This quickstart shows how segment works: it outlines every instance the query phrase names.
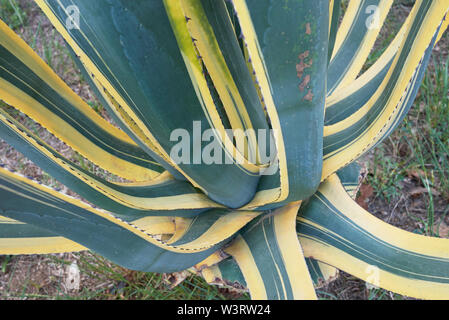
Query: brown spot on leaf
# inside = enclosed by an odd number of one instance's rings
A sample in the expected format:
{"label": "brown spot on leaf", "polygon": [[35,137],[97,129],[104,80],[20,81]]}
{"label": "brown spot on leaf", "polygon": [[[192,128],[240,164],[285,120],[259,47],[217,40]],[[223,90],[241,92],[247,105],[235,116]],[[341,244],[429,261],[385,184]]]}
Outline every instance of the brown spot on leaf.
{"label": "brown spot on leaf", "polygon": [[306,75],[303,80],[301,84],[299,85],[299,89],[302,93],[308,85],[310,81],[310,75]]}
{"label": "brown spot on leaf", "polygon": [[298,56],[298,57],[300,60],[301,61],[297,64],[296,65],[297,76],[301,79],[303,75],[304,70],[307,68],[311,67],[311,66],[313,62],[311,59],[309,63],[304,62],[306,61],[304,60],[309,56],[309,52],[308,50],[306,51]]}
{"label": "brown spot on leaf", "polygon": [[311,34],[311,28],[310,23],[307,23],[306,26],[306,34],[309,35]]}
{"label": "brown spot on leaf", "polygon": [[298,78],[300,78],[301,80],[305,67],[306,69],[306,65],[302,62],[300,62],[300,63],[296,65],[297,74]]}
{"label": "brown spot on leaf", "polygon": [[308,57],[310,52],[309,51],[308,49],[307,51],[306,51],[298,56],[299,59],[302,60],[303,60]]}
{"label": "brown spot on leaf", "polygon": [[307,94],[304,98],[304,100],[312,101],[312,100],[314,96],[312,92],[313,91],[309,89],[308,93]]}
{"label": "brown spot on leaf", "polygon": [[[309,57],[310,52],[308,50],[298,55],[300,62],[296,65],[297,77],[302,80],[298,87],[301,93],[302,92],[307,88],[309,88],[308,86],[310,82],[311,78],[312,77],[308,74],[303,77],[305,70],[306,69],[311,67],[313,63],[313,61],[311,58],[308,62],[304,61]],[[313,95],[312,90],[309,89],[308,93],[306,95],[303,99],[311,101],[313,99]]]}

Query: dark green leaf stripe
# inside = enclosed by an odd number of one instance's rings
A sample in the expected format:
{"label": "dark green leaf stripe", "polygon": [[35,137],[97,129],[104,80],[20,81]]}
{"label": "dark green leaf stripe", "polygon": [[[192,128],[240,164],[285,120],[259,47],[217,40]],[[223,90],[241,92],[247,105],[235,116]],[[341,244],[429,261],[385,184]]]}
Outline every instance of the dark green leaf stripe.
{"label": "dark green leaf stripe", "polygon": [[68,44],[67,48],[83,76],[88,83],[90,88],[101,103],[104,108],[108,111],[108,115],[112,117],[113,121],[120,126],[120,127],[141,149],[145,153],[152,156],[158,164],[163,163],[160,167],[168,170],[177,180],[186,180],[184,176],[166,163],[163,159],[144,143],[139,137],[116,113],[118,104],[114,101],[111,100],[107,90],[102,86],[93,81],[94,75],[89,72],[78,56]]}
{"label": "dark green leaf stripe", "polygon": [[173,243],[173,245],[180,245],[188,243],[193,241],[197,239],[207,231],[215,223],[222,217],[232,211],[225,209],[211,209],[213,210],[208,210],[207,214],[202,214],[194,217],[188,228],[188,229],[181,239]]}
{"label": "dark green leaf stripe", "polygon": [[[413,44],[415,38],[422,25],[422,23],[430,6],[431,2],[424,2],[419,9],[417,18],[413,21],[413,25],[408,35],[403,49],[400,54],[398,62],[393,71],[384,90],[379,98],[368,112],[358,121],[349,127],[335,134],[324,137],[324,157],[334,151],[347,146],[355,142],[360,135],[369,128],[382,113],[387,102],[394,89],[394,84],[398,81],[398,77],[402,70],[406,59]],[[410,82],[407,92],[407,97],[401,100],[398,105],[400,112],[396,113],[396,117],[401,118],[410,107],[417,93],[434,44],[438,30],[435,37],[428,47]]]}
{"label": "dark green leaf stripe", "polygon": [[[382,112],[381,108],[374,109],[374,106],[362,119],[352,126],[333,135],[327,136],[324,139],[324,152],[325,156],[342,147],[346,147],[355,142],[362,132],[369,129],[371,125]],[[420,65],[415,72],[415,73],[409,84],[406,95],[404,97],[398,104],[398,111],[395,117],[395,124],[391,126],[383,133],[381,137],[376,139],[377,143],[370,148],[365,150],[366,152],[372,149],[393,131],[398,123],[403,119],[412,105],[421,84],[427,65]],[[431,52],[433,46],[428,49]],[[375,111],[378,111],[377,115]]]}
{"label": "dark green leaf stripe", "polygon": [[309,273],[315,286],[316,287],[320,285],[324,279],[324,277],[321,271],[318,261],[312,258],[306,258],[307,268],[308,266]]}
{"label": "dark green leaf stripe", "polygon": [[0,216],[0,255],[4,254],[8,255],[27,254],[47,254],[52,253],[75,252],[86,250],[86,248],[74,242],[60,236],[56,234],[52,231],[43,229],[39,227],[2,216]]}
{"label": "dark green leaf stripe", "polygon": [[[249,73],[233,29],[230,23],[226,7],[223,2],[221,7],[216,0],[212,6],[209,2],[209,11],[216,13],[221,12],[222,19],[228,20],[228,27],[214,30],[201,1],[193,0],[181,1],[184,14],[188,17],[187,28],[189,33],[194,40],[194,44],[200,56],[205,68],[210,76],[219,95],[228,118],[233,129],[242,130],[254,130],[256,134],[259,129],[268,132],[268,125],[255,88]],[[269,162],[258,156],[257,135],[250,135],[244,139],[249,149],[245,150],[240,146],[236,146],[244,157],[254,164],[260,164]],[[230,34],[225,41],[218,42],[216,34],[224,33]],[[243,94],[245,86],[253,87],[252,97]],[[242,83],[235,75],[248,81]],[[215,25],[226,27],[224,23],[216,23]],[[235,60],[235,66],[231,65]],[[212,15],[212,19],[217,20]]]}
{"label": "dark green leaf stripe", "polygon": [[374,6],[378,8],[380,0],[361,0],[356,16],[350,28],[349,32],[345,38],[340,48],[330,62],[327,74],[327,87],[328,95],[330,95],[338,85],[345,75],[349,67],[352,63],[358,51],[361,47],[364,39],[369,30],[366,25],[369,15],[373,13],[366,13],[367,8],[370,6]]}
{"label": "dark green leaf stripe", "polygon": [[248,225],[242,233],[243,237],[250,249],[258,269],[262,276],[268,300],[278,300],[293,299],[292,288],[290,282],[277,242],[274,226],[273,217],[267,216],[256,220]]}
{"label": "dark green leaf stripe", "polygon": [[[327,61],[327,50],[329,18],[328,14],[329,8],[328,4],[322,1],[311,2],[305,1],[285,1],[247,0],[246,4],[253,23],[257,38],[258,55],[263,58],[265,76],[269,81],[271,93],[278,117],[284,145],[288,173],[289,193],[287,198],[283,203],[300,199],[305,199],[313,193],[319,183],[321,171],[322,147],[322,130],[324,114],[325,80]],[[259,190],[266,190],[278,184],[279,175],[263,176],[259,185]],[[243,30],[251,27],[243,25],[240,20],[240,26]],[[255,54],[250,52],[250,59],[253,60]],[[243,38],[247,45],[250,40]],[[267,206],[262,209],[272,208]],[[310,17],[320,17],[314,19]]]}
{"label": "dark green leaf stripe", "polygon": [[161,166],[139,148],[129,144],[108,133],[94,121],[81,112],[46,83],[44,79],[39,78],[32,70],[4,47],[0,45],[0,77],[13,85],[19,89],[25,94],[32,98],[75,129],[97,146],[109,153],[117,157],[130,162],[158,172],[162,171]]}
{"label": "dark green leaf stripe", "polygon": [[[354,199],[356,198],[361,176],[361,166],[356,162],[354,162],[337,171],[337,175],[342,185],[345,189],[348,194]],[[306,261],[310,275],[313,281],[316,288],[321,287],[325,284],[330,280],[328,274],[324,275],[322,269],[323,264],[312,258],[306,258]],[[330,275],[333,277],[339,271],[328,265],[323,265],[327,268],[333,268],[335,274]]]}
{"label": "dark green leaf stripe", "polygon": [[8,221],[9,222],[3,221],[0,217],[0,238],[25,238],[48,237],[56,237],[57,235],[50,231],[42,229],[38,227],[24,223],[18,222],[19,221],[14,222]]}
{"label": "dark green leaf stripe", "polygon": [[[438,36],[443,26],[443,20],[439,26],[429,46],[426,50],[422,59],[417,69],[416,73],[414,77],[410,82],[410,87],[405,98],[402,106],[396,117],[395,122],[384,132],[382,136],[372,148],[374,148],[393,132],[396,128],[402,121],[407,114],[411,107],[418,93],[419,89],[424,77],[428,64],[430,60],[433,48],[438,40]],[[446,13],[444,20],[448,18]]]}
{"label": "dark green leaf stripe", "polygon": [[332,2],[331,0],[332,8],[332,13],[330,25],[329,39],[328,52],[328,61],[329,63],[333,53],[338,26],[340,18],[340,14],[341,0],[333,0]]}
{"label": "dark green leaf stripe", "polygon": [[[87,200],[97,206],[114,213],[126,220],[152,215],[179,216],[196,216],[207,209],[201,209],[191,210],[187,209],[177,210],[146,210],[137,208],[131,204],[125,205],[113,191],[139,198],[147,199],[185,195],[194,195],[200,193],[187,182],[174,180],[169,178],[156,183],[146,185],[120,184],[112,183],[93,174],[64,157],[13,119],[4,114],[0,118],[0,131],[1,137],[48,173]],[[108,191],[101,186],[110,188],[113,190]]]}
{"label": "dark green leaf stripe", "polygon": [[239,230],[256,218],[262,213],[251,211],[235,211],[224,209],[211,209],[191,219],[179,219],[175,220],[175,227],[179,222],[179,230],[177,226],[174,233],[167,243],[176,247],[188,249],[195,248],[199,248],[215,244],[225,239],[235,236]]}
{"label": "dark green leaf stripe", "polygon": [[365,105],[365,104],[375,92],[378,88],[385,78],[390,68],[394,58],[380,71],[380,72],[361,88],[347,97],[326,108],[325,115],[325,125],[331,125],[336,123],[345,119],[357,111]]}
{"label": "dark green leaf stripe", "polygon": [[[363,229],[354,222],[350,220],[329,201],[324,194],[318,192],[305,205],[300,207],[299,216],[302,218],[298,221],[297,230],[300,237],[310,238],[330,246],[332,246],[354,257],[388,272],[407,278],[436,282],[449,283],[449,259],[440,258],[408,251],[390,244],[377,237]],[[316,228],[317,224],[321,228]]]}
{"label": "dark green leaf stripe", "polygon": [[423,60],[418,67],[414,76],[410,81],[406,96],[400,103],[400,107],[393,124],[389,126],[387,130],[379,137],[376,143],[370,149],[370,150],[374,148],[393,132],[402,121],[405,117],[412,106],[420,88],[423,79],[427,68],[428,63],[430,59],[434,43],[427,49]]}
{"label": "dark green leaf stripe", "polygon": [[217,250],[217,246],[202,251],[194,252],[187,251],[183,253],[171,251],[169,246],[163,249],[164,245],[161,241],[159,246],[151,243],[147,238],[155,242],[159,242],[130,225],[124,224],[111,216],[102,212],[91,209],[64,196],[55,197],[52,193],[45,193],[30,181],[26,183],[22,180],[15,179],[12,175],[0,168],[0,215],[27,223],[46,230],[50,230],[66,238],[74,241],[100,254],[121,266],[135,270],[158,272],[172,272],[184,270],[203,260]]}
{"label": "dark green leaf stripe", "polygon": [[[252,78],[247,66],[237,38],[224,0],[201,0],[208,21],[213,29],[216,40],[234,81],[238,89],[247,110],[248,114],[251,118],[251,122],[254,130],[265,130],[268,132],[269,128],[262,105]],[[264,142],[269,150],[270,144],[269,134]]]}
{"label": "dark green leaf stripe", "polygon": [[337,171],[336,175],[337,174],[342,184],[345,188],[348,193],[353,197],[355,197],[354,191],[356,190],[359,185],[361,176],[361,166],[356,162],[352,162],[352,163],[341,169]]}
{"label": "dark green leaf stripe", "polygon": [[232,256],[239,265],[253,299],[316,299],[316,294],[308,271],[306,262],[303,255],[303,251],[297,237],[295,225],[298,209],[301,202],[294,202],[249,223],[224,251]]}
{"label": "dark green leaf stripe", "polygon": [[224,280],[233,284],[237,284],[246,287],[246,283],[243,275],[238,265],[235,261],[235,260],[231,258],[227,258],[219,263],[218,267]]}
{"label": "dark green leaf stripe", "polygon": [[[76,65],[79,69],[82,75],[84,80],[88,83],[90,88],[103,107],[107,110],[109,116],[113,119],[114,123],[119,124],[121,129],[140,147],[142,152],[146,154],[149,157],[150,154],[154,154],[154,152],[149,150],[148,146],[142,142],[128,126],[118,117],[114,111],[114,107],[105,97],[104,93],[102,94],[99,87],[93,81],[92,76],[81,61],[79,57],[66,42],[66,47]],[[183,176],[177,171],[170,167],[170,173],[175,176],[179,180],[185,180],[185,177]],[[165,168],[158,163],[165,163],[159,156],[154,156],[155,162],[157,162],[161,169]],[[102,88],[103,92],[106,89]]]}
{"label": "dark green leaf stripe", "polygon": [[[139,138],[139,134],[133,131],[121,117],[117,116],[116,111],[124,112],[122,107],[116,101],[112,101],[106,88],[100,84],[97,84],[93,82],[94,74],[87,70],[85,65],[81,61],[79,55],[74,52],[72,48],[69,47],[72,55],[75,61],[99,99],[103,102],[103,104],[115,121],[146,153],[150,155],[167,170],[178,179],[185,179],[176,169],[171,166],[156,152],[143,141]],[[74,40],[84,49],[88,50],[89,57],[98,68],[100,68],[106,77],[122,95],[123,98],[129,103],[135,103],[127,94],[124,87],[120,84],[120,80],[130,84],[130,88],[137,90],[136,79],[131,79],[132,75],[126,74],[128,65],[116,66],[125,78],[116,78],[113,72],[118,70],[111,70],[97,51],[97,47],[93,46],[92,39],[85,38],[85,32],[96,39],[95,45],[102,49],[101,53],[109,54],[105,46],[97,36],[93,29],[88,26],[87,21],[83,21],[86,25],[87,30],[80,30],[81,34],[76,32],[68,31]],[[60,20],[64,26],[68,18],[64,9],[68,5],[73,5],[73,3],[69,4],[66,0],[66,5],[62,4],[48,3],[56,16]],[[117,64],[120,59],[126,59],[118,52],[114,52],[110,58]],[[105,29],[112,28],[109,24]],[[108,23],[111,23],[112,19],[108,19]],[[116,58],[114,54],[119,54]]]}
{"label": "dark green leaf stripe", "polygon": [[338,269],[335,268],[317,260],[312,258],[306,258],[306,263],[312,280],[314,285],[315,289],[319,289],[328,284],[335,279],[338,275]]}
{"label": "dark green leaf stripe", "polygon": [[[193,121],[201,121],[201,133],[211,128],[208,118],[192,84],[163,4],[162,2],[134,1],[108,1],[102,0],[93,2],[89,1],[80,1],[76,3],[81,13],[80,30],[75,29],[67,30],[71,36],[123,98],[134,113],[151,133],[160,145],[160,151],[169,154],[173,147],[179,141],[171,141],[170,136],[175,129],[186,129],[193,138]],[[234,208],[246,204],[254,195],[259,177],[251,174],[238,165],[213,164],[207,166],[200,164],[178,164],[183,172],[206,192],[211,199]],[[74,3],[67,1],[46,1],[63,24],[66,18],[65,7]],[[209,142],[200,141],[202,151]],[[166,169],[171,170],[166,164],[161,163]],[[215,178],[220,174],[220,179]]]}

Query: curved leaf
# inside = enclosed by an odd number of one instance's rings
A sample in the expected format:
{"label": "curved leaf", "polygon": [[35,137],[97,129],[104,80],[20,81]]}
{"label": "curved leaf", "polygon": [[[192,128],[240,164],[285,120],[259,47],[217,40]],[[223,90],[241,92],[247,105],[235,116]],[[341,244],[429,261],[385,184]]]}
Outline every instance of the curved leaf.
{"label": "curved leaf", "polygon": [[[68,14],[66,9],[71,1],[38,1],[38,3],[69,44],[98,83],[106,92],[116,109],[116,114],[143,144],[147,145],[147,151],[170,172],[176,171],[182,174],[196,187],[202,190],[212,199],[229,207],[235,208],[244,205],[253,197],[259,178],[256,168],[235,162],[232,156],[228,155],[229,147],[219,146],[219,150],[225,149],[219,163],[203,164],[201,158],[197,164],[197,148],[203,151],[210,141],[204,141],[203,133],[207,130],[217,129],[221,133],[223,128],[218,113],[214,111],[212,99],[198,59],[187,31],[187,22],[182,12],[175,11],[182,18],[174,25],[163,2],[104,0],[94,2],[82,1],[77,2],[81,18],[80,29],[65,29],[64,22]],[[171,158],[171,153],[179,141],[173,139],[174,130],[184,130],[193,141],[188,141],[189,162],[178,162]],[[193,63],[193,69],[186,68],[186,62]],[[197,74],[196,82],[192,82],[192,72]],[[185,37],[186,42],[177,43],[180,38]],[[186,46],[180,52],[179,43]],[[194,124],[198,124],[198,133],[194,132],[196,128]],[[185,49],[191,50],[187,56]],[[226,140],[227,135],[220,135]],[[154,19],[146,19],[150,15]],[[183,107],[179,108],[181,102]]]}
{"label": "curved leaf", "polygon": [[81,251],[86,250],[86,248],[72,241],[59,236],[53,233],[31,225],[8,218],[0,216],[0,255],[33,254],[42,254],[59,253]]}
{"label": "curved leaf", "polygon": [[231,254],[238,264],[250,291],[251,299],[316,299],[314,288],[295,231],[295,220],[300,203],[293,203],[262,217],[249,224],[237,237],[230,246],[224,249],[227,253]]}
{"label": "curved leaf", "polygon": [[5,217],[26,223],[51,232],[73,241],[91,250],[124,267],[135,270],[158,272],[172,272],[184,270],[203,260],[217,250],[223,243],[213,246],[191,249],[186,249],[167,244],[163,241],[132,224],[119,219],[107,212],[93,208],[79,201],[54,191],[1,168],[0,171],[0,214]]}
{"label": "curved leaf", "polygon": [[336,175],[332,175],[321,186],[318,192],[299,211],[297,226],[298,234],[306,256],[311,256],[318,260],[354,275],[372,284],[401,294],[418,298],[437,299],[443,299],[449,297],[449,240],[423,236],[396,228],[376,218],[357,205],[347,194]]}
{"label": "curved leaf", "polygon": [[187,182],[174,180],[168,173],[164,174],[146,183],[114,183],[98,177],[67,159],[31,132],[0,110],[0,134],[5,140],[55,178],[95,205],[112,212],[126,220],[149,215],[184,216],[196,216],[208,208],[219,207],[219,205],[212,202],[203,194],[194,188]]}
{"label": "curved leaf", "polygon": [[279,174],[262,178],[258,188],[265,191],[265,197],[258,199],[257,196],[252,203],[261,205],[269,203],[267,198],[279,205],[294,201],[304,199],[311,195],[316,189],[321,171],[322,145],[321,129],[323,124],[323,118],[325,91],[325,72],[327,63],[328,19],[329,6],[325,2],[291,1],[246,0],[248,1],[232,1],[241,28],[243,41],[253,68],[267,112],[270,123],[275,132],[275,140],[279,161]]}
{"label": "curved leaf", "polygon": [[373,46],[391,6],[393,2],[392,0],[351,0],[340,27],[337,33],[336,46],[328,68],[327,90],[329,95],[357,77],[365,62]]}
{"label": "curved leaf", "polygon": [[333,125],[324,127],[324,153],[322,181],[331,174],[372,148],[392,131],[410,108],[419,88],[430,54],[438,35],[447,11],[447,6],[439,2],[417,1],[411,14],[413,18],[407,28],[407,32],[400,49],[386,77],[379,88],[363,107],[349,117]]}
{"label": "curved leaf", "polygon": [[154,160],[137,147],[133,141],[121,131],[114,127],[101,117],[69,88],[38,56],[30,47],[0,20],[0,97],[3,101],[25,113],[82,155],[88,158],[94,163],[116,175],[135,181],[144,181],[158,176],[163,169]]}

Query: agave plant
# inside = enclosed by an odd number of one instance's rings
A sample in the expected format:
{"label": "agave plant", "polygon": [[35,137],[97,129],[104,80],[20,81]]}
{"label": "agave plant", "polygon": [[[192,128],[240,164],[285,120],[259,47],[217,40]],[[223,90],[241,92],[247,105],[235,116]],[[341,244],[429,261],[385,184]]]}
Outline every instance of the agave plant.
{"label": "agave plant", "polygon": [[[0,23],[0,99],[32,119],[87,160],[110,174],[105,179],[67,158],[10,115],[5,108],[0,109],[0,137],[85,200],[75,199],[3,167],[0,171],[0,254],[32,254],[91,250],[126,268],[151,272],[170,272],[189,270],[203,276],[211,284],[249,289],[252,299],[316,299],[315,288],[335,277],[340,269],[377,286],[405,295],[421,298],[449,298],[449,240],[410,233],[384,223],[357,205],[354,199],[361,173],[355,160],[376,146],[394,130],[411,106],[421,83],[432,49],[447,27],[448,0],[417,0],[405,23],[375,63],[364,71],[364,66],[392,4],[393,0],[351,0],[340,23],[340,1],[286,0],[77,0],[35,0],[67,43],[79,68],[117,126],[101,117],[68,87],[36,53],[4,24]],[[229,132],[243,132],[239,140]]]}

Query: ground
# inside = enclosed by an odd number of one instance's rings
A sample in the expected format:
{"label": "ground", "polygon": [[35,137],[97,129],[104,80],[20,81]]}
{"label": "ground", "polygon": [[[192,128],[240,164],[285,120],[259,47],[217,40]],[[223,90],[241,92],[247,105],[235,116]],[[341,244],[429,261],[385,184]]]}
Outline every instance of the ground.
{"label": "ground", "polygon": [[[448,56],[449,36],[447,32],[433,52],[431,63],[413,107],[403,124],[379,147],[362,158],[359,163],[367,169],[368,174],[361,187],[357,199],[358,203],[382,220],[406,230],[431,236],[448,237],[449,233],[449,106]],[[201,278],[186,273],[172,274],[159,274],[135,272],[117,266],[99,256],[89,252],[63,254],[19,256],[0,256],[0,299],[249,299],[248,293],[237,293],[207,285]],[[0,17],[37,51],[40,56],[69,84],[71,88],[101,114],[108,117],[74,66],[63,41],[31,0],[0,0]],[[409,299],[385,290],[367,287],[365,282],[340,271],[340,277],[317,291],[320,299]],[[45,184],[60,188],[64,192],[73,196],[78,196],[61,185],[0,139],[0,162]],[[390,14],[367,64],[368,67],[379,55],[384,47],[393,37],[410,10],[410,5],[413,1],[395,0]],[[39,132],[43,139],[72,159],[101,175],[108,175],[91,164],[22,114],[9,109],[21,122]]]}

